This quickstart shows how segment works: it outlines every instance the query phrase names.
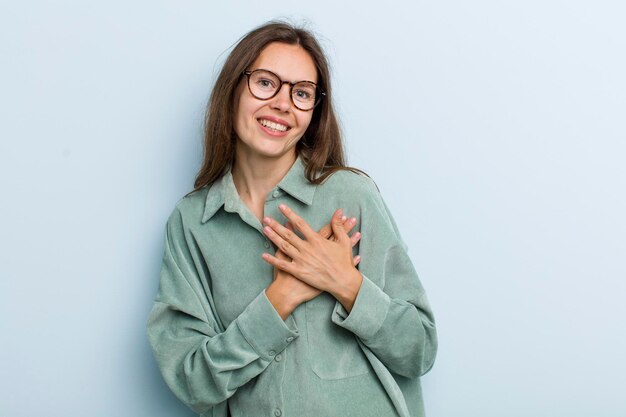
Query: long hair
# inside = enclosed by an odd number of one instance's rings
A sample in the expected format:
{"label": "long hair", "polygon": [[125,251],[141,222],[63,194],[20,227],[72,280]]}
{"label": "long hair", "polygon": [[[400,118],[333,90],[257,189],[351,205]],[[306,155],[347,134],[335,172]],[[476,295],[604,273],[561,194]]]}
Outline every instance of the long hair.
{"label": "long hair", "polygon": [[234,161],[236,138],[233,119],[235,94],[243,73],[258,57],[264,48],[271,43],[276,42],[300,46],[313,58],[318,74],[318,85],[326,95],[314,110],[310,124],[296,146],[296,151],[306,165],[305,174],[310,182],[319,184],[334,172],[341,169],[358,170],[346,167],[341,131],[333,107],[329,65],[322,49],[313,34],[306,30],[281,21],[272,21],[253,30],[240,39],[227,58],[220,72],[210,97],[205,116],[203,161],[194,183],[194,191],[211,184],[222,176]]}

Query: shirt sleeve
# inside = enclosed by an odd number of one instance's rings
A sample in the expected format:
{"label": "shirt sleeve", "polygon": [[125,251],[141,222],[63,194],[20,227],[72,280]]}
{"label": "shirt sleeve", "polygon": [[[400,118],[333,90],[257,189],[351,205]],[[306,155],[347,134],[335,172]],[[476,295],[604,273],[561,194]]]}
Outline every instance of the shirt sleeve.
{"label": "shirt sleeve", "polygon": [[212,297],[200,280],[205,272],[198,269],[185,240],[181,217],[174,214],[168,221],[159,290],[147,323],[147,333],[155,357],[164,379],[176,396],[198,413],[205,413],[215,406],[220,405],[235,393],[237,389],[264,371],[278,353],[284,350],[298,335],[298,330],[289,328],[270,303],[263,290],[225,330],[213,308]]}
{"label": "shirt sleeve", "polygon": [[363,193],[360,219],[362,236],[358,250],[362,258],[359,267],[363,280],[352,309],[349,314],[338,301],[331,318],[334,323],[354,333],[378,358],[392,373],[411,378],[420,376],[429,371],[434,362],[437,349],[437,337],[434,318],[423,288],[398,231],[397,227],[377,189],[371,187]]}

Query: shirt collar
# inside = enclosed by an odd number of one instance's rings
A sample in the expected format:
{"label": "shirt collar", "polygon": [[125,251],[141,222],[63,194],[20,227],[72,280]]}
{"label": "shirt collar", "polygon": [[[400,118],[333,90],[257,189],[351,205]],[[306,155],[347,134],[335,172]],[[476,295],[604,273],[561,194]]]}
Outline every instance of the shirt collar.
{"label": "shirt collar", "polygon": [[310,182],[305,175],[305,166],[301,158],[299,156],[293,165],[283,179],[279,182],[278,187],[298,200],[305,204],[310,205],[312,204],[315,191],[316,191],[317,185]]}
{"label": "shirt collar", "polygon": [[[226,211],[233,212],[238,211],[239,207],[243,204],[238,194],[234,184],[230,167],[226,173],[212,184],[207,194],[204,211],[202,219],[202,223],[207,222],[223,206]],[[296,199],[307,205],[311,205],[317,185],[308,181],[305,175],[305,166],[299,156],[286,175],[279,183],[277,187],[281,189]]]}

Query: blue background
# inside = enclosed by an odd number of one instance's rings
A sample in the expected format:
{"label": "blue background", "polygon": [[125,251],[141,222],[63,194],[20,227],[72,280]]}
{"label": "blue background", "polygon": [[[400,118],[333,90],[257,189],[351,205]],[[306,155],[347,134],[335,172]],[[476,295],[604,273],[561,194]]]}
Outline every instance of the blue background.
{"label": "blue background", "polygon": [[191,416],[163,384],[145,337],[145,321],[157,288],[165,220],[179,198],[190,190],[200,162],[202,115],[212,85],[229,46],[254,26],[274,17],[288,17],[320,33],[332,63],[337,104],[347,141],[350,163],[367,171],[376,180],[399,225],[437,316],[441,347],[434,369],[422,379],[429,417],[473,416],[490,417],[513,416],[623,417],[626,413],[625,259],[626,247],[626,143],[626,34],[623,1],[434,1],[366,3],[330,1],[300,2],[104,1],[1,1],[0,6],[0,231],[0,416],[13,417],[44,415],[72,417]]}

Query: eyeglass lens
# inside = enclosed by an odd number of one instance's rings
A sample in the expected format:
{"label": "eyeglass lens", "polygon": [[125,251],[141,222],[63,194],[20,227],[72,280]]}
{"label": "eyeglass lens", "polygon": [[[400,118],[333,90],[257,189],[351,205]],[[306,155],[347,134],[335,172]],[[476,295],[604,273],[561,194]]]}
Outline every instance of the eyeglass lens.
{"label": "eyeglass lens", "polygon": [[[252,93],[255,97],[264,100],[275,96],[282,85],[282,81],[274,74],[268,71],[262,70],[255,70],[250,73],[249,78],[249,86]],[[291,97],[293,102],[296,107],[302,110],[307,110],[311,109],[315,106],[317,97],[317,88],[315,84],[305,81],[297,83],[291,87]]]}

